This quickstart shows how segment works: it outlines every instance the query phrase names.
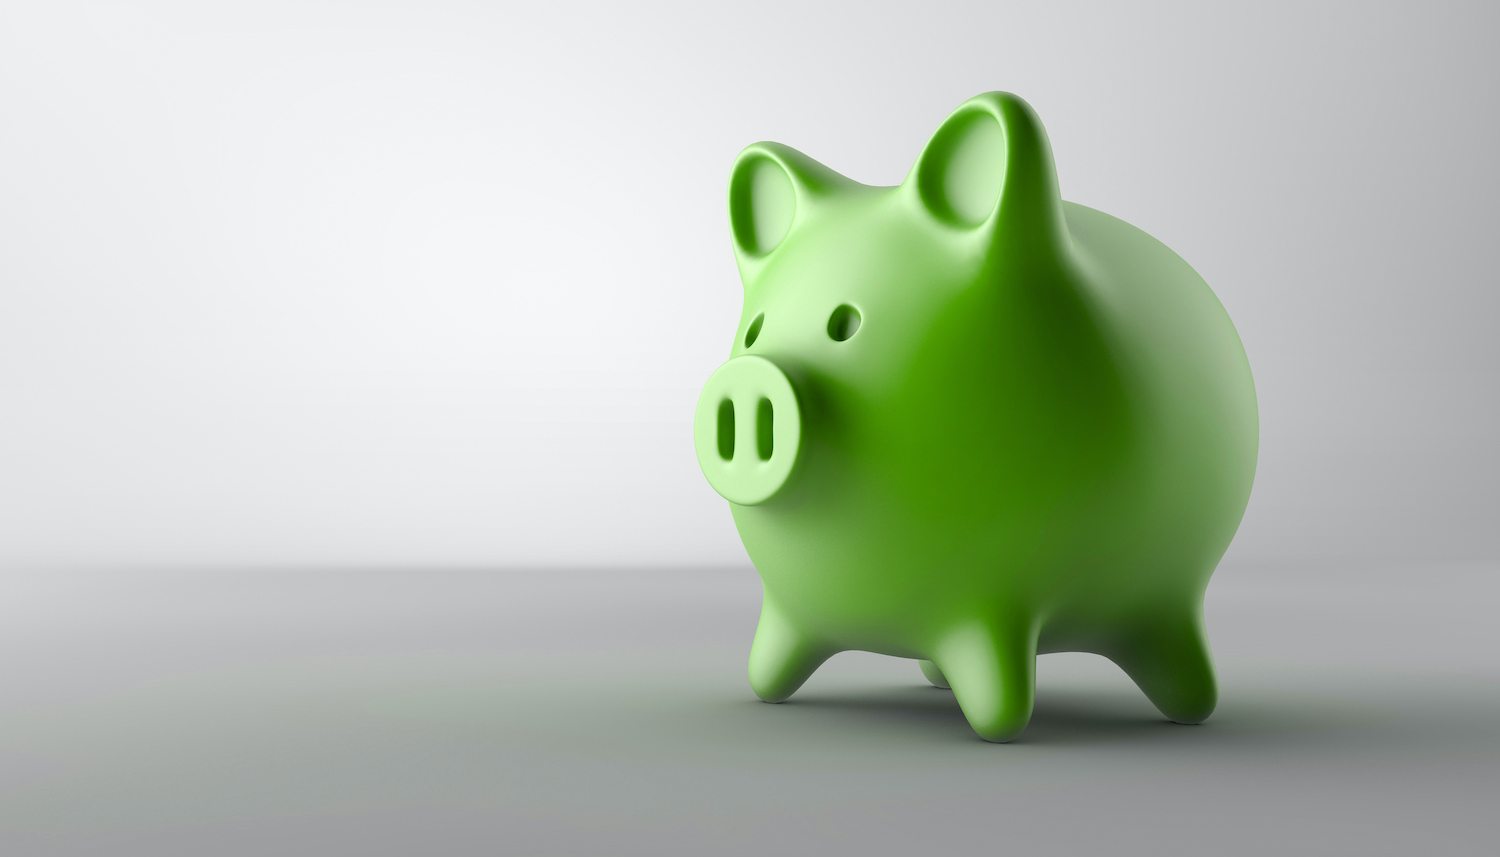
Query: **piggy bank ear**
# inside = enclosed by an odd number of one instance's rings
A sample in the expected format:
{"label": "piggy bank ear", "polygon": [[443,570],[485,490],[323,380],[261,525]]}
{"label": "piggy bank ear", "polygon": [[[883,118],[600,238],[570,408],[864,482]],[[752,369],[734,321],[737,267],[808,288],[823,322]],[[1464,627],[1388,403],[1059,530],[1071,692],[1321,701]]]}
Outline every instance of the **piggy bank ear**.
{"label": "piggy bank ear", "polygon": [[762,142],[750,146],[740,153],[732,170],[729,187],[729,216],[736,254],[747,287],[767,261],[812,214],[826,198],[855,183],[796,150],[778,143]]}
{"label": "piggy bank ear", "polygon": [[1063,219],[1051,149],[1044,129],[1030,105],[1011,93],[993,92],[974,97],[955,110],[932,137],[906,181],[914,188],[923,209],[935,219],[954,228],[988,233],[994,243],[1020,242],[1034,248],[1038,239],[1056,239],[1062,235]]}

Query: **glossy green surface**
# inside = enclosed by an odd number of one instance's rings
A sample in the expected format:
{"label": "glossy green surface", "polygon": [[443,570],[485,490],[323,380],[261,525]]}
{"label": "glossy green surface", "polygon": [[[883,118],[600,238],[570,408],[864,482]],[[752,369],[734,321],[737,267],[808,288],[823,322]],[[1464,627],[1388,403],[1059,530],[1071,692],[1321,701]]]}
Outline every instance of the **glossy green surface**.
{"label": "glossy green surface", "polygon": [[852,648],[918,660],[934,684],[949,684],[973,728],[985,739],[1004,742],[1024,729],[1032,713],[1035,655],[1055,651],[1093,651],[1117,662],[1169,719],[1190,724],[1210,716],[1218,693],[1202,620],[1203,589],[1239,525],[1253,482],[1258,442],[1256,398],[1246,355],[1229,317],[1208,286],[1181,258],[1145,233],[1100,211],[1061,201],[1049,143],[1035,112],[1020,98],[998,91],[969,100],[944,121],[900,187],[869,187],[849,180],[784,145],[758,142],[741,153],[732,172],[728,209],[746,299],[731,358],[709,379],[695,417],[695,444],[707,477],[730,504],[741,537],[764,582],[764,604],[748,667],[752,688],[766,701],[784,701],[829,655]]}

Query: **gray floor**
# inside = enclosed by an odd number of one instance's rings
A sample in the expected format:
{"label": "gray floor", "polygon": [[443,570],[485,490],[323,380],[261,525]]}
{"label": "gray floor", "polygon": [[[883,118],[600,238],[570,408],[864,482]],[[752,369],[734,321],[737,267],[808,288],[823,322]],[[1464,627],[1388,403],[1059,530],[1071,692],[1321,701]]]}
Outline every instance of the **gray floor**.
{"label": "gray floor", "polygon": [[927,686],[914,663],[850,652],[834,659],[787,705],[755,702],[742,673],[760,596],[754,572],[357,573],[353,572],[10,574],[0,578],[0,855],[479,854],[1496,854],[1500,833],[1499,565],[1308,565],[1222,569],[1210,589],[1208,619],[1223,683],[1221,708],[1204,726],[1166,724],[1112,664],[1090,655],[1047,655],[1039,661],[1039,700],[1032,726],[1010,746],[975,739],[948,693]]}

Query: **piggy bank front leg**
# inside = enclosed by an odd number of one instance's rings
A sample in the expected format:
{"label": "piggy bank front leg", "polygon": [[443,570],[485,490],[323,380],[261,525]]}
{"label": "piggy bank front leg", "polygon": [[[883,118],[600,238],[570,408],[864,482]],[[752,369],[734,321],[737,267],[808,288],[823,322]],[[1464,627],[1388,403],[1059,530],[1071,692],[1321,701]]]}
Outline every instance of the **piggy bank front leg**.
{"label": "piggy bank front leg", "polygon": [[749,680],[756,695],[765,702],[779,703],[790,697],[812,674],[821,664],[838,651],[836,647],[825,643],[803,629],[781,610],[768,595],[764,599],[760,619],[752,645],[748,666]]}
{"label": "piggy bank front leg", "polygon": [[938,674],[952,689],[964,715],[977,734],[985,740],[998,743],[1008,742],[1022,731],[1029,722],[1034,705],[1037,634],[1035,624],[1027,621],[995,622],[976,621],[957,629],[942,639],[932,659]]}

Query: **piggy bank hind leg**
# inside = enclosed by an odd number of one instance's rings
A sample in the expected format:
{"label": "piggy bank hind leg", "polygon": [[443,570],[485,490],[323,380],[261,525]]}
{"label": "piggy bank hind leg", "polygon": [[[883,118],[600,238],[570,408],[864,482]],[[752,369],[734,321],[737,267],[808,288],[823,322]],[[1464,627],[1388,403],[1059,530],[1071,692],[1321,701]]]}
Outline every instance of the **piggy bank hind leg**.
{"label": "piggy bank hind leg", "polygon": [[951,685],[936,664],[929,660],[919,660],[919,666],[923,674],[933,686],[943,689],[950,689]]}
{"label": "piggy bank hind leg", "polygon": [[1217,683],[1213,663],[1201,617],[1201,609],[1191,609],[1148,620],[1131,633],[1125,636],[1108,656],[1125,671],[1154,705],[1170,720],[1184,724],[1197,724],[1209,717],[1217,704]]}
{"label": "piggy bank hind leg", "polygon": [[763,602],[762,612],[751,649],[748,667],[749,679],[753,690],[759,698],[767,702],[778,703],[787,699],[804,683],[821,664],[839,650],[821,641],[801,628],[776,606],[767,596]]}
{"label": "piggy bank hind leg", "polygon": [[1031,622],[1008,625],[977,622],[955,630],[939,644],[933,658],[935,679],[923,661],[923,670],[934,683],[941,677],[951,687],[964,715],[977,734],[985,740],[998,743],[1008,742],[1022,731],[1030,721],[1034,704],[1037,633]]}

